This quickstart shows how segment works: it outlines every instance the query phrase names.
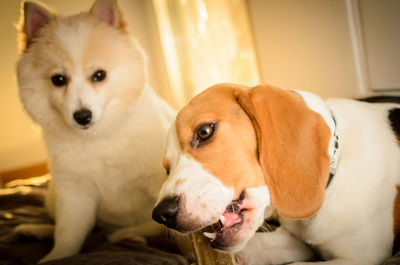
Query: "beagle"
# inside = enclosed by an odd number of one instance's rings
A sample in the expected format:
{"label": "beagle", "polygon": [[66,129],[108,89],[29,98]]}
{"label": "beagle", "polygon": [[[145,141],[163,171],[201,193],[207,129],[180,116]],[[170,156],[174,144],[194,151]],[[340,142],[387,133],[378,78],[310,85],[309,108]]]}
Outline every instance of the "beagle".
{"label": "beagle", "polygon": [[[400,229],[400,104],[376,104],[344,99],[330,99],[326,101],[311,93],[300,91],[289,91],[265,85],[250,88],[231,84],[218,84],[202,92],[180,111],[169,133],[163,164],[169,175],[160,192],[157,204],[153,211],[153,219],[171,228],[183,233],[201,230],[209,237],[214,248],[231,253],[236,260],[246,264],[281,264],[293,262],[297,264],[310,264],[316,253],[325,260],[322,264],[331,265],[367,265],[378,264],[391,255],[394,238]],[[265,218],[274,212],[278,214],[281,226],[272,233],[255,233]]]}

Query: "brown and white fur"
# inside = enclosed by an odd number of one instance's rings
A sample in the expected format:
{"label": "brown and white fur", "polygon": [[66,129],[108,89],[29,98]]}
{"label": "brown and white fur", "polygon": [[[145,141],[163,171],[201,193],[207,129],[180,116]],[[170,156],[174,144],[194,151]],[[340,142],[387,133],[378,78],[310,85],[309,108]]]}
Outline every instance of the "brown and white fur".
{"label": "brown and white fur", "polygon": [[[160,164],[166,133],[176,113],[152,91],[147,80],[145,54],[136,41],[132,40],[128,33],[121,13],[114,0],[97,0],[90,11],[70,16],[59,16],[41,5],[29,2],[24,3],[20,26],[21,44],[21,56],[18,62],[17,71],[20,97],[25,108],[35,122],[42,126],[44,139],[50,160],[50,169],[52,177],[47,204],[48,212],[55,218],[54,247],[41,262],[77,254],[97,218],[104,223],[119,227],[130,227],[110,235],[110,241],[117,241],[130,232],[138,236],[157,235],[163,227],[151,220],[151,210],[162,183],[167,178]],[[16,229],[27,232],[34,227],[23,226]]]}
{"label": "brown and white fur", "polygon": [[[176,120],[169,132],[164,160],[164,166],[170,174],[162,188],[152,216],[155,220],[181,232],[189,232],[203,229],[214,248],[236,254],[240,262],[247,264],[310,264],[316,250],[325,261],[320,264],[333,265],[367,265],[378,264],[391,255],[394,238],[400,227],[400,104],[374,104],[344,99],[331,99],[324,101],[314,94],[298,91],[288,91],[265,85],[250,88],[231,84],[220,84],[207,89],[196,97],[178,113]],[[281,226],[272,233],[254,233],[272,212],[277,212]],[[337,165],[334,177],[328,186],[332,160]],[[339,149],[335,148],[335,129],[339,139]]]}

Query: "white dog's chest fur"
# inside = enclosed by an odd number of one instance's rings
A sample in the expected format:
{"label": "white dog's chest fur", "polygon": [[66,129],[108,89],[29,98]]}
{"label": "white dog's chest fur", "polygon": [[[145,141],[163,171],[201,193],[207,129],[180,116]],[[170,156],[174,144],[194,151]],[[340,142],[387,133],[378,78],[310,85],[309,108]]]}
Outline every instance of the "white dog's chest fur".
{"label": "white dog's chest fur", "polygon": [[[66,135],[64,139],[60,137],[45,133],[44,136],[51,161],[51,172],[58,189],[72,185],[84,190],[91,196],[95,197],[97,202],[97,215],[101,221],[111,224],[123,226],[139,224],[148,221],[158,192],[165,177],[164,171],[160,165],[164,136],[163,131],[165,132],[174,113],[160,100],[149,91],[145,91],[144,105],[133,108],[125,121],[108,136],[95,138]],[[134,113],[138,110],[142,113]]]}

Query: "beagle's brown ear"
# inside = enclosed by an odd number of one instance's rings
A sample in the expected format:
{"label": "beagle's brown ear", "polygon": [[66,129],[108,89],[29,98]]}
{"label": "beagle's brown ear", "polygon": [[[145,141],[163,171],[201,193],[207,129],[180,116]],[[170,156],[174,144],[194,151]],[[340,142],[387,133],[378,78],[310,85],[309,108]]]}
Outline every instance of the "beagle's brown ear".
{"label": "beagle's brown ear", "polygon": [[330,161],[328,150],[331,132],[321,115],[309,109],[298,94],[288,91],[268,86],[258,86],[248,91],[238,91],[236,96],[240,105],[249,116],[253,123],[257,136],[259,152],[259,159],[271,197],[271,202],[279,214],[289,219],[303,219],[313,216],[321,206],[323,202],[325,189],[329,175]]}

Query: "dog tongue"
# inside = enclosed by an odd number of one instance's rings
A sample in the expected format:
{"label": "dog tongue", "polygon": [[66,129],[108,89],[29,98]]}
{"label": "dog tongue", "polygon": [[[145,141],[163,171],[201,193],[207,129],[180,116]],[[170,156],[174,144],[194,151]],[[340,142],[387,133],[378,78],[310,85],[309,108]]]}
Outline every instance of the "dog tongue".
{"label": "dog tongue", "polygon": [[233,212],[226,212],[222,215],[226,218],[225,219],[224,227],[229,227],[239,222],[240,222],[240,216],[237,214]]}

